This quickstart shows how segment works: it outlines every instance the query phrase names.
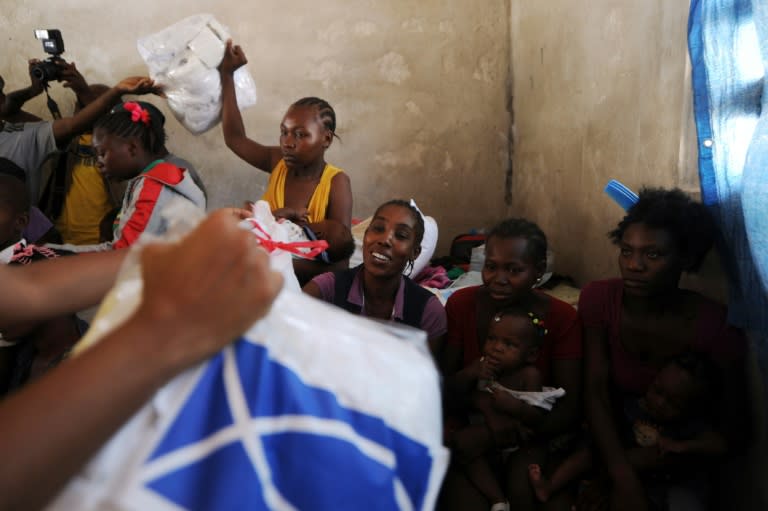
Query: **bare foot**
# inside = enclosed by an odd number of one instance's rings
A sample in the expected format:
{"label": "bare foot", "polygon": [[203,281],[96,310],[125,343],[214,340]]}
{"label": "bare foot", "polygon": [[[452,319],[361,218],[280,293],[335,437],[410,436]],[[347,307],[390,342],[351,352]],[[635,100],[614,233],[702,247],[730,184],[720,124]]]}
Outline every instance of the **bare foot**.
{"label": "bare foot", "polygon": [[541,467],[537,464],[531,464],[528,466],[529,478],[530,482],[536,496],[541,502],[547,502],[550,495],[550,482],[542,476]]}

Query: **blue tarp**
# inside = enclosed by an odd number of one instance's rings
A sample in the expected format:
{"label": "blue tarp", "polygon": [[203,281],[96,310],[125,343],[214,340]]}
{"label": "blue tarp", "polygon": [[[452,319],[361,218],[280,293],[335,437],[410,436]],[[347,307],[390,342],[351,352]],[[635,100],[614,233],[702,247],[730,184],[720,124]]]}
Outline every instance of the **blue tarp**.
{"label": "blue tarp", "polygon": [[766,91],[764,87],[768,49],[768,7],[765,0],[692,0],[689,22],[689,47],[693,72],[694,113],[698,136],[699,164],[702,199],[714,212],[722,231],[719,247],[729,273],[730,283],[729,309],[731,322],[751,333],[761,359],[765,359],[768,334],[768,199],[768,180],[764,179],[768,170],[768,118],[765,114]]}

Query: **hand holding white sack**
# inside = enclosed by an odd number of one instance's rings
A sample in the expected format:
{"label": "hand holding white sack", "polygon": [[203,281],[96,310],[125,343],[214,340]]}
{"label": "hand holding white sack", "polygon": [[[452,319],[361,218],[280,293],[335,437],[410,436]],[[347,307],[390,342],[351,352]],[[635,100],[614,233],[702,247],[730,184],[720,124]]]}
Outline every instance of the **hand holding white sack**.
{"label": "hand holding white sack", "polygon": [[[375,502],[377,509],[433,509],[447,461],[447,452],[442,445],[442,425],[438,376],[421,331],[372,322],[284,287],[267,316],[211,360],[178,376],[159,391],[103,449],[52,505],[50,509],[158,509],[365,509]],[[100,310],[104,323],[136,299],[140,286],[120,280],[113,291],[112,307]],[[269,259],[281,256],[274,251]]]}
{"label": "hand holding white sack", "polygon": [[[193,134],[200,134],[216,126],[220,120],[221,104],[221,84],[217,68],[224,54],[225,43],[230,37],[230,32],[210,14],[199,14],[184,19],[156,33],[143,37],[136,42],[138,50],[149,69],[150,76],[163,88],[170,108],[176,118]],[[245,67],[241,67],[234,74],[235,89],[239,108],[243,109],[256,104],[257,97],[255,83]]]}

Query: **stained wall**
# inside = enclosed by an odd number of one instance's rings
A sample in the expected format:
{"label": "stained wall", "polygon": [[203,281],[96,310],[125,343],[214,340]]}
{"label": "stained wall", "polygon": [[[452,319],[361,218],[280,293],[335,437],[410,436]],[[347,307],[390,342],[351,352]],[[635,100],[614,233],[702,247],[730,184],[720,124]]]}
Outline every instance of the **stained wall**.
{"label": "stained wall", "polygon": [[[643,186],[678,187],[696,194],[698,183],[686,36],[688,2],[601,0],[592,1],[550,0],[543,2],[511,1],[511,49],[514,125],[512,199],[510,214],[529,217],[539,223],[548,235],[556,253],[556,271],[574,277],[579,284],[617,274],[616,253],[605,236],[621,218],[623,211],[602,192],[609,179],[616,179],[635,190]],[[703,284],[719,294],[721,286],[714,277]]]}
{"label": "stained wall", "polygon": [[[506,213],[509,130],[509,3],[503,0],[485,0],[480,4],[456,0],[323,2],[262,0],[257,2],[189,0],[103,2],[101,9],[86,1],[2,0],[4,15],[0,20],[3,48],[0,70],[9,90],[26,84],[26,59],[43,56],[41,44],[32,37],[33,28],[60,28],[66,41],[65,59],[75,61],[88,81],[112,84],[124,76],[147,73],[136,47],[136,39],[159,30],[188,15],[209,11],[228,27],[246,52],[259,94],[258,104],[243,113],[248,135],[262,143],[277,144],[281,117],[292,101],[307,95],[324,97],[336,108],[341,141],[336,141],[327,154],[327,160],[345,169],[352,179],[355,217],[365,218],[380,203],[394,197],[412,197],[443,226],[439,251],[446,249],[453,234],[489,223]],[[196,138],[173,120],[168,122],[169,149],[196,164],[208,188],[211,206],[238,204],[261,195],[268,175],[250,167],[225,148],[219,127]],[[72,95],[56,86],[52,92],[65,109],[71,109]],[[30,111],[47,116],[43,97],[29,103]]]}

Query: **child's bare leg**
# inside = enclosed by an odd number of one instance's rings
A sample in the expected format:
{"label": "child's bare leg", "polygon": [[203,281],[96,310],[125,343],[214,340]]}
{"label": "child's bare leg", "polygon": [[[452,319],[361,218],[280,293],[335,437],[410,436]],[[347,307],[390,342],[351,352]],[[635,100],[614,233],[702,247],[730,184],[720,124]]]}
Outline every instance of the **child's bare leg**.
{"label": "child's bare leg", "polygon": [[541,464],[546,456],[544,447],[537,445],[521,446],[519,450],[510,454],[505,466],[506,474],[506,481],[505,486],[506,494],[510,503],[513,503],[515,511],[524,511],[536,509],[536,498],[533,493],[532,488],[528,480],[528,466],[531,464]]}
{"label": "child's bare leg", "polygon": [[483,425],[471,425],[454,432],[451,443],[451,447],[458,459],[465,463],[471,461],[487,452],[492,444],[492,440],[491,435],[487,427]]}
{"label": "child's bare leg", "polygon": [[507,500],[500,485],[487,460],[483,455],[465,465],[465,472],[468,478],[489,501],[493,505]]}
{"label": "child's bare leg", "polygon": [[545,478],[542,473],[540,465],[536,464],[530,464],[528,470],[530,482],[536,496],[541,502],[546,502],[551,495],[563,489],[578,477],[591,468],[592,464],[592,454],[590,450],[586,448],[582,448],[574,453],[563,461],[554,471],[550,479]]}

